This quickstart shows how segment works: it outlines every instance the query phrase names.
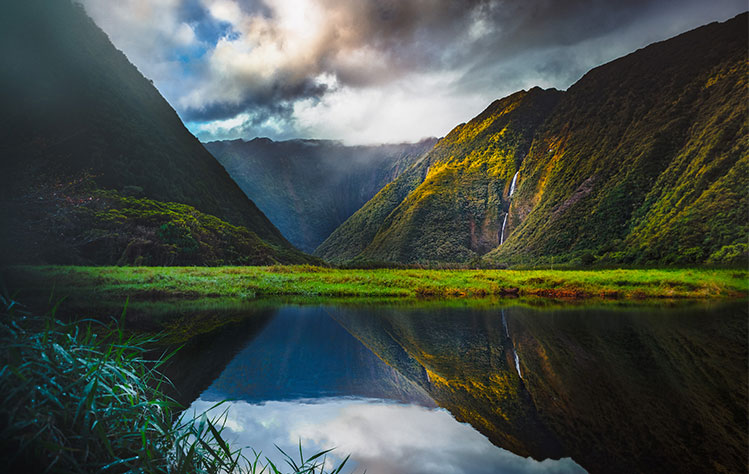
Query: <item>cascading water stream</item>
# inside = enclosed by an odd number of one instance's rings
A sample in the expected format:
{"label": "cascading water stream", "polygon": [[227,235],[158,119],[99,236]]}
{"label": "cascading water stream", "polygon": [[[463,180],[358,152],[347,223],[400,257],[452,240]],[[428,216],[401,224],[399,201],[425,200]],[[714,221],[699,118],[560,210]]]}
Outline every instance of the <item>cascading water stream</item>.
{"label": "cascading water stream", "polygon": [[516,370],[520,378],[523,379],[519,363],[519,357],[516,351],[513,348],[513,352]]}
{"label": "cascading water stream", "polygon": [[509,341],[509,333],[504,312],[504,309],[502,309],[501,312],[502,319],[502,323],[504,328],[505,334]]}
{"label": "cascading water stream", "polygon": [[504,217],[503,223],[501,228],[500,237],[500,245],[503,244],[504,238],[504,233],[508,215],[507,212]]}
{"label": "cascading water stream", "polygon": [[[512,180],[508,198],[509,197],[512,197],[515,191],[518,175],[519,177],[519,169],[514,175]],[[504,241],[504,237],[506,222],[507,224],[507,219],[509,212],[505,214],[499,238],[500,242],[500,245],[502,245]]]}
{"label": "cascading water stream", "polygon": [[519,169],[515,174],[512,180],[510,189],[509,193],[509,197],[510,197],[514,194],[516,186],[517,179],[519,174]]}

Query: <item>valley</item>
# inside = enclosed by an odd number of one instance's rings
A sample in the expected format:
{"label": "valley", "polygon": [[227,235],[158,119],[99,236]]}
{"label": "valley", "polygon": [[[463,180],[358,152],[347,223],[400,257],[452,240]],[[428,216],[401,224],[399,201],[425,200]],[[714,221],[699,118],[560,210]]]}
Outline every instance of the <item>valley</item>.
{"label": "valley", "polygon": [[254,201],[290,242],[303,251],[311,253],[339,226],[380,190],[412,166],[436,143],[437,139],[425,139],[417,143],[364,146],[346,146],[338,142],[322,140],[296,140],[277,142],[267,139],[258,138],[248,141],[239,140],[205,143],[206,149],[211,152],[250,199]]}
{"label": "valley", "polygon": [[0,28],[0,457],[10,472],[99,472],[275,474],[399,474],[746,472],[749,297],[749,15],[745,6],[601,5],[581,11],[571,3],[530,1],[522,7],[500,2],[175,1],[23,0],[4,5]]}

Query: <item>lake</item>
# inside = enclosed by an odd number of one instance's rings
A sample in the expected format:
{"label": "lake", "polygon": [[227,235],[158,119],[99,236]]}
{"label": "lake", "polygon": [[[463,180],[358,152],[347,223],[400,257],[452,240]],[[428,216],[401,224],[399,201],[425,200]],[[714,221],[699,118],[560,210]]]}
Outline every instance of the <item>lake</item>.
{"label": "lake", "polygon": [[347,471],[380,474],[454,473],[695,472],[747,472],[747,302],[627,307],[493,306],[474,308],[428,303],[417,306],[286,305],[247,311],[246,317],[185,346],[171,375],[190,413],[202,413],[223,400],[227,400],[209,413],[226,416],[226,437],[235,447],[249,446],[278,463],[283,459],[275,446],[298,456],[299,443],[307,455],[335,447],[329,458],[337,462],[351,453]]}

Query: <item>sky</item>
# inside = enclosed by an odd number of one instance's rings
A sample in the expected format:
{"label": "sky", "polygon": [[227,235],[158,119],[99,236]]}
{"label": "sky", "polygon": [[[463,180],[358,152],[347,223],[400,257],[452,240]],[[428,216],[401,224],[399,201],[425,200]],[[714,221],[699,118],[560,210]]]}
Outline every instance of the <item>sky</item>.
{"label": "sky", "polygon": [[319,138],[340,140],[347,144],[396,143],[443,136],[455,126],[471,119],[496,99],[536,86],[566,89],[591,68],[650,44],[713,21],[724,21],[747,9],[745,0],[216,0],[80,0],[95,21],[173,106],[192,133],[202,140],[268,137],[272,139]]}

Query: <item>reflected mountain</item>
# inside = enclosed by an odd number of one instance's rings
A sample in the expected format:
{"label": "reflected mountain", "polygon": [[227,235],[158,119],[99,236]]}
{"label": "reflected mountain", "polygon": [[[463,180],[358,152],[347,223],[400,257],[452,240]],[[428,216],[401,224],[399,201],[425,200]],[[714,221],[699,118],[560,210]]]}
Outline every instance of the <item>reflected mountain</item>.
{"label": "reflected mountain", "polygon": [[[161,372],[173,383],[173,390],[167,385],[168,394],[183,406],[188,406],[214,381],[216,377],[248,342],[253,340],[272,319],[276,313],[276,309],[259,309],[250,311],[246,311],[242,319],[224,325],[213,331],[193,337],[184,346],[179,349],[169,363],[164,366]],[[218,312],[217,317],[232,317],[231,312]]]}
{"label": "reflected mountain", "polygon": [[536,409],[515,369],[511,341],[504,330],[501,310],[491,311],[456,309],[405,310],[399,309],[373,311],[331,310],[333,317],[353,335],[390,365],[400,370],[426,391],[442,407],[446,408],[460,421],[468,422],[497,445],[522,456],[531,456],[536,459],[557,458],[563,457],[563,450],[557,439],[540,420]]}
{"label": "reflected mountain", "polygon": [[541,459],[569,456],[591,472],[746,472],[747,433],[747,313],[745,303],[727,305],[617,310],[532,310],[520,307],[494,311],[393,309],[373,310],[334,309],[329,312],[340,324],[388,364],[426,391],[440,406],[448,409],[459,420],[469,422],[497,445],[521,455]]}
{"label": "reflected mountain", "polygon": [[[357,423],[370,419],[370,410],[392,403],[413,407],[415,411],[381,408],[389,413],[411,413],[425,420],[440,416],[415,409],[443,407],[458,421],[468,423],[496,446],[522,457],[544,460],[569,458],[590,472],[620,473],[643,472],[747,472],[747,309],[745,301],[731,304],[592,309],[531,309],[523,307],[484,309],[397,306],[343,307],[286,306],[256,311],[238,322],[191,341],[170,370],[184,401],[197,407],[232,398],[243,414],[237,434],[260,422],[254,416],[270,417],[292,406],[306,422],[354,427],[341,421],[339,410],[354,410]],[[276,426],[274,437],[303,436],[302,419],[292,427]],[[351,440],[342,433],[329,432],[324,439],[310,435],[308,442]],[[371,441],[381,435],[372,424],[365,438]],[[570,460],[549,466],[575,470]],[[373,467],[384,459],[368,459]],[[441,433],[459,432],[456,426]]]}
{"label": "reflected mountain", "polygon": [[363,397],[384,399],[434,407],[434,402],[419,385],[386,364],[347,332],[329,316],[329,310],[321,307],[300,307],[288,306],[280,308],[260,332],[248,341],[201,396],[202,400],[217,401],[228,399],[236,399],[254,403],[273,401],[326,398],[331,397]]}

